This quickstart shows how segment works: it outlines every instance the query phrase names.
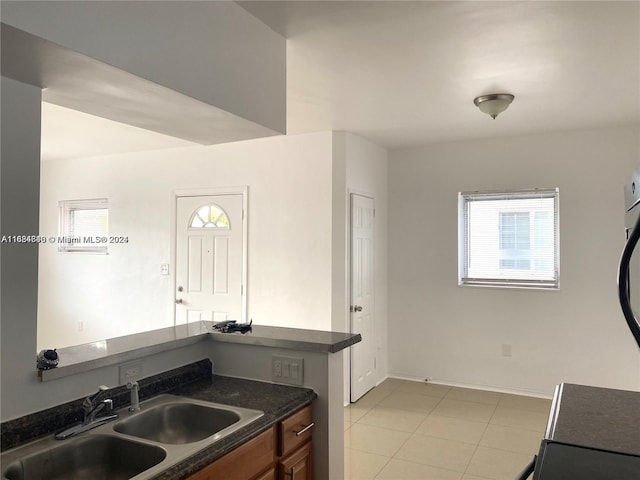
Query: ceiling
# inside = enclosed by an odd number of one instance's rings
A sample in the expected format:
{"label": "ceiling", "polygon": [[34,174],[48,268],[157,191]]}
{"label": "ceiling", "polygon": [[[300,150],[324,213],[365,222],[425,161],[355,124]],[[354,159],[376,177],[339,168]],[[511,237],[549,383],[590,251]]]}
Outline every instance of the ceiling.
{"label": "ceiling", "polygon": [[50,103],[42,102],[41,133],[41,160],[45,161],[83,158],[101,155],[113,155],[160,149],[175,148],[197,145],[196,143],[92,115]]}
{"label": "ceiling", "polygon": [[[275,30],[287,37],[287,133],[294,134],[324,130],[341,130],[355,133],[391,150],[438,142],[640,123],[640,2],[499,1],[443,1],[439,2],[371,1],[243,1],[237,3]],[[473,106],[474,96],[497,92],[512,93],[516,98],[508,110],[493,120]],[[125,133],[118,129],[113,138],[103,143],[113,146],[128,139]],[[48,143],[43,139],[43,157]]]}
{"label": "ceiling", "polygon": [[[640,122],[640,2],[445,1],[285,2],[258,1],[238,3],[287,38],[288,133],[330,129],[351,131],[392,149],[434,142]],[[494,121],[472,105],[476,95],[499,92],[512,93],[516,97],[511,107]]]}

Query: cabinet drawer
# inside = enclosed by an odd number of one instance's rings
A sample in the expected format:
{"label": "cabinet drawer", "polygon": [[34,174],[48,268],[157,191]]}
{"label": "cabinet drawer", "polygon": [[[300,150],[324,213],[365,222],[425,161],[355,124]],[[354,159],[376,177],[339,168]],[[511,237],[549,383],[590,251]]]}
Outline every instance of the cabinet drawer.
{"label": "cabinet drawer", "polygon": [[275,457],[275,426],[274,426],[241,446],[222,457],[198,472],[189,477],[189,480],[246,480],[255,476],[273,464]]}
{"label": "cabinet drawer", "polygon": [[312,410],[311,405],[308,405],[279,423],[279,441],[278,443],[280,455],[285,455],[296,448],[300,445],[310,440],[312,435]]}

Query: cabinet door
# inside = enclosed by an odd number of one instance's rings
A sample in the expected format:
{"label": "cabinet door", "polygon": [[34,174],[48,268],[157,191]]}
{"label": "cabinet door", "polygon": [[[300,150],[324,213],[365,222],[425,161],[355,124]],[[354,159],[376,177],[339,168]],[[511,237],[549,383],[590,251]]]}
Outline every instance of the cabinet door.
{"label": "cabinet door", "polygon": [[308,442],[286,457],[279,460],[279,480],[313,480],[312,467],[312,453],[311,442]]}
{"label": "cabinet door", "polygon": [[244,480],[255,477],[258,474],[274,463],[275,449],[275,426],[217,460],[203,469],[190,476],[188,480]]}
{"label": "cabinet door", "polygon": [[275,469],[273,466],[272,468],[255,478],[254,480],[276,480],[276,474]]}

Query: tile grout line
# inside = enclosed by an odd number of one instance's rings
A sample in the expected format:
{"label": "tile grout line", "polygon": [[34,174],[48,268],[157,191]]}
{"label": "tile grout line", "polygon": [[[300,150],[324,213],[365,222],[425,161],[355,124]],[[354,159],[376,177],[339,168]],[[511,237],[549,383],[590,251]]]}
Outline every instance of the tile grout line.
{"label": "tile grout line", "polygon": [[[497,404],[495,404],[491,416],[486,423],[485,427],[482,434],[480,438],[475,446],[474,451],[471,456],[465,468],[463,475],[467,475],[467,472],[472,461],[483,439],[490,424],[491,420],[495,414],[495,412],[499,403],[499,399]],[[470,472],[469,475],[473,475]],[[500,398],[502,398],[502,393]]]}
{"label": "tile grout line", "polygon": [[[373,479],[378,478],[378,476],[384,469],[394,457],[386,457],[385,455],[373,454],[370,452],[364,452],[360,450],[354,449],[349,448],[349,450],[353,450],[361,453],[365,453],[375,455],[381,457],[387,458],[388,459],[376,474],[375,478]],[[350,480],[350,479],[345,477],[345,480]],[[346,476],[346,471],[345,474]]]}
{"label": "tile grout line", "polygon": [[[451,471],[461,475],[472,475],[468,470],[472,459],[476,454],[488,430],[489,425],[495,425],[502,428],[541,433],[537,430],[520,426],[504,425],[497,423],[492,424],[499,407],[530,413],[541,413],[538,408],[520,408],[516,405],[503,405],[505,394],[500,393],[497,402],[490,403],[464,398],[450,398],[454,388],[450,388],[442,395],[434,395],[410,389],[404,390],[400,384],[386,390],[383,396],[369,405],[364,413],[354,422],[350,422],[347,430],[356,424],[389,430],[408,434],[407,439],[396,449],[390,458],[385,455],[375,454],[386,458],[386,461],[374,478],[380,479],[380,474],[389,464],[391,460],[395,460],[433,467]],[[436,439],[457,441],[455,440],[417,432],[421,425],[429,419],[434,417],[449,418],[475,423],[482,423],[484,427],[477,443],[456,440],[469,445],[474,445],[474,450],[462,473],[458,471],[447,469],[439,466],[408,460],[399,459],[396,454],[412,439],[416,436],[424,436]],[[361,420],[376,408],[393,410],[426,416],[413,431],[399,430],[392,427],[381,426],[373,424],[362,423]],[[493,407],[489,418],[485,423],[453,415],[449,416],[433,413],[444,400],[454,400],[462,402],[468,402]],[[406,394],[437,399],[433,407],[426,412],[422,410],[414,410],[398,407],[380,405],[394,393]],[[526,453],[494,447],[487,447],[493,450],[522,455],[527,455]],[[373,452],[364,452],[371,454]]]}
{"label": "tile grout line", "polygon": [[[378,479],[380,474],[384,469],[393,459],[400,460],[396,458],[396,455],[400,450],[412,437],[416,433],[415,432],[402,432],[405,433],[409,433],[409,435],[405,441],[395,450],[393,454],[385,464],[376,475],[374,478]],[[391,389],[391,391],[380,400],[374,403],[373,407],[367,409],[367,412],[363,415],[354,423],[358,423],[365,416],[376,407],[380,405],[380,403],[396,392],[407,393],[413,393],[411,392],[404,392],[396,387],[396,388]],[[445,396],[439,397],[431,397],[434,398],[438,398],[438,401],[426,414],[425,420],[442,401],[446,395]],[[409,410],[399,408],[396,410],[402,410],[409,411],[413,413],[423,413],[421,412],[413,412]],[[398,431],[400,430],[388,429],[392,431]],[[352,423],[349,429],[354,424]],[[371,453],[370,451],[365,453]],[[360,424],[363,425],[368,425],[366,424]],[[383,427],[377,427],[380,428],[385,428]],[[419,426],[415,429],[419,428]]]}
{"label": "tile grout line", "polygon": [[[448,468],[443,467],[424,463],[392,457],[390,460],[396,459],[398,461],[409,463],[420,466],[427,467],[454,473],[464,476],[464,473],[457,470],[453,470]],[[379,478],[377,475],[374,480]],[[488,479],[486,480],[490,480],[492,479]]]}

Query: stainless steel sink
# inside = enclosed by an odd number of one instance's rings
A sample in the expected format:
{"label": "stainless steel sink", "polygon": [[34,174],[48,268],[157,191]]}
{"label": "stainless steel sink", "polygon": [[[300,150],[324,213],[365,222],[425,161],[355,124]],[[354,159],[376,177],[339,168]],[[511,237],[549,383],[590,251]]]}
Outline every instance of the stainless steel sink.
{"label": "stainless steel sink", "polygon": [[165,450],[158,446],[109,435],[89,435],[58,443],[56,446],[23,457],[10,463],[3,472],[3,476],[9,480],[45,479],[50,480],[95,480],[99,479],[120,480],[129,479],[163,461],[166,456]]}
{"label": "stainless steel sink", "polygon": [[244,419],[242,412],[228,408],[211,407],[193,403],[182,402],[162,404],[139,413],[131,417],[114,424],[113,428],[117,432],[165,444],[185,444],[199,441],[220,432]]}
{"label": "stainless steel sink", "polygon": [[208,402],[190,398],[164,394],[140,403],[141,412],[129,412],[126,407],[118,411],[120,418],[116,423],[108,423],[69,439],[57,440],[52,436],[1,453],[3,480],[71,480],[122,480],[126,479],[145,480],[150,478],[206,448],[228,435],[261,417],[264,412]]}

